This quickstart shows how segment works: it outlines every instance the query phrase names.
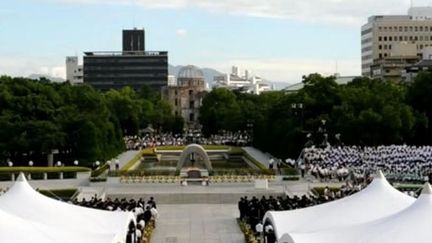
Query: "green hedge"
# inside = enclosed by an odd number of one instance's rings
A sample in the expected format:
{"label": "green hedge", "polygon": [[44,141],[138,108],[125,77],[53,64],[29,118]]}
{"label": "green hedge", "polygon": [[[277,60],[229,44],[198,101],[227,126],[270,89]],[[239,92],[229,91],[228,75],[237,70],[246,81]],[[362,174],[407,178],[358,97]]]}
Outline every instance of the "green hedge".
{"label": "green hedge", "polygon": [[[312,192],[317,195],[323,195],[324,193],[325,187],[315,187],[311,189]],[[340,187],[329,187],[329,190],[335,192],[339,191],[340,189]]]}
{"label": "green hedge", "polygon": [[69,167],[0,167],[0,173],[17,173],[21,172],[28,173],[36,173],[55,172],[86,172],[91,171],[91,169],[86,167],[79,167],[71,166]]}
{"label": "green hedge", "polygon": [[109,170],[110,166],[108,163],[106,163],[104,164],[96,169],[97,170],[92,171],[91,176],[92,177],[97,177],[101,175],[107,170]]}

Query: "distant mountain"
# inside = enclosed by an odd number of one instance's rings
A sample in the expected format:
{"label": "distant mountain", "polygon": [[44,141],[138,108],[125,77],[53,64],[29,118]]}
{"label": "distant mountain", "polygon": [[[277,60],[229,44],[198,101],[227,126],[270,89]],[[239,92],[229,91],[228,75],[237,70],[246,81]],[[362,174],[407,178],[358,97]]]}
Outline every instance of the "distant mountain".
{"label": "distant mountain", "polygon": [[[222,75],[223,73],[214,69],[210,68],[200,68],[202,71],[203,72],[205,81],[209,84],[209,87],[212,87],[213,79],[214,76]],[[178,73],[181,68],[185,66],[180,65],[174,66],[170,64],[169,63],[168,69],[169,75],[172,75],[177,76]]]}
{"label": "distant mountain", "polygon": [[28,78],[33,79],[37,79],[37,80],[41,78],[45,78],[52,81],[53,82],[64,82],[65,80],[63,78],[50,76],[51,75],[39,74],[32,74],[28,76]]}

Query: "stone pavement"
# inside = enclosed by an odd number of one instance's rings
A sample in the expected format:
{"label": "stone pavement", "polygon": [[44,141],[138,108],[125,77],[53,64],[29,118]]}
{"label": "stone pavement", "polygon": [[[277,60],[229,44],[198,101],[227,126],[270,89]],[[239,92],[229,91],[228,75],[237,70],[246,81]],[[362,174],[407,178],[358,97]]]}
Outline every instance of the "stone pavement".
{"label": "stone pavement", "polygon": [[[127,164],[134,156],[140,152],[140,150],[129,150],[124,152],[118,156],[120,168],[121,168]],[[115,158],[112,160],[115,161]]]}
{"label": "stone pavement", "polygon": [[237,224],[236,219],[239,216],[237,206],[233,204],[199,204],[177,205],[162,205],[158,204],[158,211],[160,216],[157,222],[157,225],[152,237],[151,243],[245,243],[244,238]]}

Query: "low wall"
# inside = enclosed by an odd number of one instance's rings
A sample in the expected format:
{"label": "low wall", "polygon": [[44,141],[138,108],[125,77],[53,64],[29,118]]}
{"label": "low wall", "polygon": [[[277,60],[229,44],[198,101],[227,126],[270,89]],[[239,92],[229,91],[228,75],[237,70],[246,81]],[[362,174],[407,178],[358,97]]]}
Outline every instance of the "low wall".
{"label": "low wall", "polygon": [[[48,179],[45,172],[44,179],[40,180],[35,180],[31,179],[31,176],[27,175],[27,179],[30,184],[33,188],[50,189],[55,189],[74,188],[84,186],[90,186],[90,178],[91,172],[87,171],[85,172],[76,172],[76,177],[68,179]],[[14,181],[10,180],[8,181],[0,181],[0,188],[5,188],[9,187],[14,184]],[[60,173],[60,178],[62,178],[62,173]],[[12,180],[12,174],[11,177]]]}

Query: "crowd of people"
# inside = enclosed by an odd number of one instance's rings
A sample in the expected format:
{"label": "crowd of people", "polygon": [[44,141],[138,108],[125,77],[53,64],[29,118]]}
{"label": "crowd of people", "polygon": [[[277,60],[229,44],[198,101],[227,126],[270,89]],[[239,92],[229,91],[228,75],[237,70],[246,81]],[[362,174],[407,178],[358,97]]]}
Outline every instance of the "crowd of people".
{"label": "crowd of people", "polygon": [[237,132],[225,132],[216,135],[212,135],[207,138],[203,136],[200,132],[190,132],[183,134],[174,134],[170,133],[156,134],[148,134],[141,136],[129,136],[123,137],[128,150],[132,150],[143,149],[141,148],[160,146],[177,146],[186,145],[191,143],[195,143],[203,145],[229,145],[242,146],[251,143],[251,136],[245,131],[239,131]]}
{"label": "crowd of people", "polygon": [[132,223],[129,225],[129,229],[126,243],[138,243],[142,242],[142,238],[144,234],[144,230],[146,225],[148,225],[152,220],[154,225],[158,217],[158,214],[156,202],[153,197],[146,201],[142,198],[138,200],[132,199],[128,200],[124,198],[121,199],[117,198],[113,200],[110,198],[103,200],[94,196],[89,200],[85,200],[84,198],[80,201],[76,199],[72,201],[73,204],[86,207],[97,209],[112,211],[116,211],[131,212],[134,214],[136,221],[136,225]]}
{"label": "crowd of people", "polygon": [[432,146],[389,145],[391,146],[364,147],[356,146],[347,146],[320,148],[311,147],[304,149],[302,157],[304,169],[311,175],[321,180],[327,180],[336,179],[343,180],[349,177],[354,180],[360,179],[366,177],[379,170],[383,171],[387,178],[392,181],[407,182],[423,182],[431,179],[432,167]]}
{"label": "crowd of people", "polygon": [[273,227],[269,224],[262,224],[263,217],[268,210],[278,211],[298,209],[312,206],[328,202],[345,197],[361,190],[366,185],[362,184],[353,186],[349,184],[343,186],[337,191],[333,191],[326,187],[322,193],[300,196],[281,196],[275,197],[271,196],[267,197],[263,196],[260,199],[254,196],[250,199],[246,196],[241,198],[238,203],[238,207],[240,214],[240,220],[243,220],[252,227],[251,228],[258,238],[261,234],[266,238],[266,242],[275,242],[274,236]]}

